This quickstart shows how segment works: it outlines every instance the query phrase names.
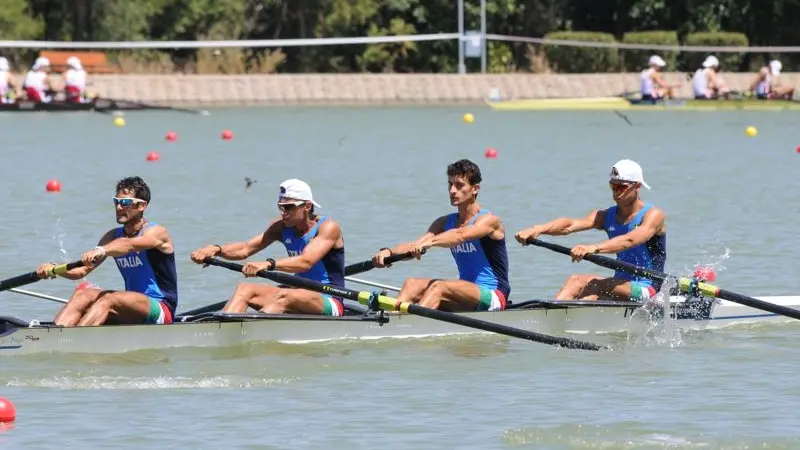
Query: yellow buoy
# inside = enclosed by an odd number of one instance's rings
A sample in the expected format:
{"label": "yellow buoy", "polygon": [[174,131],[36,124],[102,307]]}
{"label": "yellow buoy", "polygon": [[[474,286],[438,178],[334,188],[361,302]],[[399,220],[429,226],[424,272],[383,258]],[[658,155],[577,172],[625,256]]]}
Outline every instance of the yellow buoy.
{"label": "yellow buoy", "polygon": [[117,126],[121,126],[120,127],[125,125],[125,121],[124,118],[120,117],[116,117],[114,120],[114,124]]}
{"label": "yellow buoy", "polygon": [[464,114],[463,119],[466,123],[471,123],[474,121],[474,117],[473,114],[469,113],[465,113],[467,114]]}
{"label": "yellow buoy", "polygon": [[751,137],[755,137],[757,134],[757,130],[755,127],[751,126],[750,126],[746,128],[745,132],[747,136]]}

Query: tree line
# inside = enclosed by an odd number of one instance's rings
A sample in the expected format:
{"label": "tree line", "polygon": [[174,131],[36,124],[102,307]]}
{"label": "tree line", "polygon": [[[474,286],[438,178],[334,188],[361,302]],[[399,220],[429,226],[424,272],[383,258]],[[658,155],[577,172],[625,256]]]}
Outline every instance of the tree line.
{"label": "tree line", "polygon": [[[0,0],[5,13],[0,23],[0,40],[94,41],[284,39],[450,33],[457,31],[457,2],[453,0]],[[487,29],[489,33],[532,37],[555,36],[568,39],[587,38],[603,41],[663,43],[715,42],[720,45],[783,46],[800,42],[800,28],[791,22],[800,14],[800,0],[487,0]],[[108,51],[109,57],[125,71],[208,73],[418,72],[449,73],[457,72],[457,44],[455,40],[430,42],[290,47],[266,49],[189,49]],[[630,70],[640,66],[639,54],[621,51],[576,50],[516,43],[492,42],[488,44],[488,68],[490,72],[535,71],[585,72]],[[731,70],[750,70],[775,54],[738,54],[727,61]],[[480,29],[480,0],[465,0],[465,29]],[[2,52],[18,64],[28,66],[38,51],[6,49]],[[572,67],[567,62],[573,56],[592,59],[594,63]],[[785,70],[791,70],[797,58],[792,54],[781,55]],[[694,58],[675,55],[674,62],[680,66],[694,64]],[[478,60],[467,60],[471,72],[479,68]]]}

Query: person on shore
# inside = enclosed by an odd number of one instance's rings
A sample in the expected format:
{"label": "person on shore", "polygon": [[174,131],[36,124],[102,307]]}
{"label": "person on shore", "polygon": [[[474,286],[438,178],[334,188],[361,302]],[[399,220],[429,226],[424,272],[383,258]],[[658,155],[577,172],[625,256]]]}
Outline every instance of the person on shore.
{"label": "person on shore", "polygon": [[782,68],[781,62],[777,60],[771,60],[768,65],[761,68],[758,72],[755,79],[750,86],[750,91],[754,92],[756,99],[767,100],[791,100],[794,95],[794,87],[790,85],[776,83],[776,78],[780,75]]}
{"label": "person on shore", "polygon": [[667,63],[659,55],[652,55],[648,63],[649,67],[640,73],[641,90],[641,101],[656,103],[667,98],[674,98],[673,92],[673,88],[680,86],[678,85],[671,85],[664,80],[662,72]]}
{"label": "person on shore", "polygon": [[719,73],[720,61],[714,56],[710,54],[704,61],[701,68],[697,70],[692,78],[693,96],[695,100],[703,100],[729,98],[730,94],[730,90],[726,85]]}

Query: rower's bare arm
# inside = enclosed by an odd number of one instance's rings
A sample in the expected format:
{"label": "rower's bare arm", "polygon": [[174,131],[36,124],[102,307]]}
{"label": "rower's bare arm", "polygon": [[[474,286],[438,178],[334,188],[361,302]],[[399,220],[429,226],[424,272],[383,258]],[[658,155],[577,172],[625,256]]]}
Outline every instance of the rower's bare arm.
{"label": "rower's bare arm", "polygon": [[582,218],[572,218],[562,217],[546,223],[532,227],[531,229],[535,230],[537,235],[541,235],[564,236],[572,233],[585,231],[591,229],[602,229],[603,221],[603,210],[594,210],[586,216]]}
{"label": "rower's bare arm", "polygon": [[643,223],[628,233],[602,242],[596,245],[599,253],[610,253],[615,254],[640,245],[644,244],[654,236],[663,232],[665,227],[665,215],[661,209],[654,208],[643,217]]}
{"label": "rower's bare arm", "polygon": [[414,247],[417,243],[425,241],[443,232],[447,217],[448,216],[441,216],[432,222],[427,231],[416,240],[398,245],[390,249],[392,254],[399,254],[411,252]]}
{"label": "rower's bare arm", "polygon": [[308,271],[331,251],[337,243],[342,237],[340,226],[334,221],[328,220],[319,227],[318,233],[306,246],[300,255],[280,259],[276,261],[274,269],[287,272],[295,273]]}
{"label": "rower's bare arm", "polygon": [[157,225],[148,228],[140,235],[131,238],[125,237],[121,237],[114,239],[102,246],[107,256],[116,257],[125,255],[132,252],[143,251],[157,248],[166,253],[172,251],[169,247],[169,235],[165,227]]}
{"label": "rower's bare arm", "polygon": [[[94,270],[98,266],[102,263],[102,260],[93,266],[84,266],[73,269],[59,276],[71,280],[78,280],[84,278]],[[97,246],[102,246],[113,240],[115,230],[113,229],[105,233],[98,242]],[[37,270],[37,272],[46,272],[51,267],[55,265],[47,263],[40,266]]]}
{"label": "rower's bare arm", "polygon": [[219,256],[225,259],[234,261],[246,259],[263,250],[275,241],[279,239],[281,223],[277,220],[269,225],[266,231],[253,237],[246,241],[223,244],[219,246],[215,256]]}
{"label": "rower's bare arm", "polygon": [[480,217],[471,225],[451,229],[433,236],[430,241],[431,246],[449,248],[470,240],[480,239],[502,230],[502,224],[498,217],[492,214],[487,214]]}

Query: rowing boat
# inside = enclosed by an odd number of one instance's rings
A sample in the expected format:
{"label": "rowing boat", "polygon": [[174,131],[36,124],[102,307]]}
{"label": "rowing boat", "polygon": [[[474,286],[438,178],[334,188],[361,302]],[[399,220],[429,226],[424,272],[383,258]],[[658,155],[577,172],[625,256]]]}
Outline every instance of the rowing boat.
{"label": "rowing boat", "polygon": [[59,101],[54,101],[45,103],[41,102],[35,102],[24,100],[13,103],[0,103],[0,112],[87,112],[91,111],[100,112],[126,111],[149,110],[174,109],[165,106],[145,104],[131,101],[106,99],[97,98],[90,102],[82,103]]}
{"label": "rowing boat", "polygon": [[771,111],[794,110],[800,110],[800,102],[787,100],[759,100],[755,99],[711,100],[677,99],[660,102],[655,104],[622,97],[598,97],[594,98],[564,98],[526,99],[487,101],[486,104],[494,110],[507,111],[532,111],[565,110],[577,111],[588,110],[623,110],[646,111],[682,110],[695,111],[736,110]]}
{"label": "rowing boat", "polygon": [[[327,341],[440,336],[447,335],[486,334],[479,330],[411,315],[368,311],[358,304],[348,304],[346,316],[334,317],[287,314],[231,314],[218,312],[176,317],[176,323],[169,325],[112,325],[93,327],[58,327],[50,323],[0,316],[0,356],[54,352],[67,353],[121,353],[138,350],[189,347],[224,347],[256,342],[277,343],[301,343]],[[513,327],[549,334],[602,334],[646,331],[664,315],[661,307],[646,307],[634,302],[529,300],[511,305],[510,309],[500,312],[475,312],[462,314]],[[786,322],[792,319],[727,301],[707,298],[685,299],[674,295],[670,301],[672,323],[681,329],[694,330],[714,329],[735,324]],[[800,308],[800,296],[759,297],[771,303]]]}

